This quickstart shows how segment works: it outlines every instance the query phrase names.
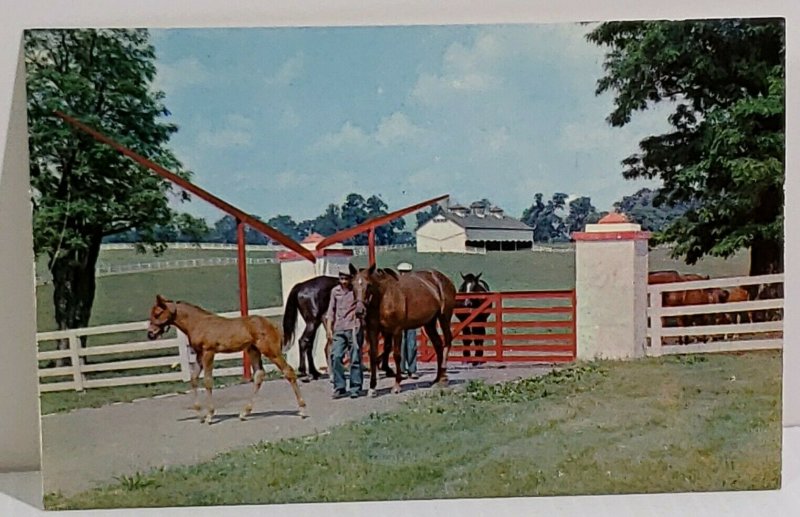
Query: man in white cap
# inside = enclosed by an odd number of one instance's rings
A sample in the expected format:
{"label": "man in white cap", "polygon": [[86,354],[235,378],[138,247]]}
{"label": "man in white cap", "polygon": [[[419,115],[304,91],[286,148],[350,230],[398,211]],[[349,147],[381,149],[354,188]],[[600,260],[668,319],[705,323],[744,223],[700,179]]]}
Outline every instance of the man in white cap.
{"label": "man in white cap", "polygon": [[[417,332],[415,328],[404,330],[401,348],[401,373],[408,375],[411,379],[418,379],[416,359],[417,351]],[[396,266],[401,275],[406,274],[413,269],[412,263],[402,262]]]}

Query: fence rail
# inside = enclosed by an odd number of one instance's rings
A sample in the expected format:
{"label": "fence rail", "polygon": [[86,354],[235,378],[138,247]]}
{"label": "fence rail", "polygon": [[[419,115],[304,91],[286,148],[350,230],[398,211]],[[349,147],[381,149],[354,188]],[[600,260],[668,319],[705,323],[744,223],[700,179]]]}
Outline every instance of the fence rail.
{"label": "fence rail", "polygon": [[[196,361],[185,336],[179,330],[176,337],[151,341],[139,341],[82,347],[81,337],[137,332],[144,332],[148,326],[147,321],[38,333],[37,343],[67,339],[68,348],[61,350],[40,351],[37,355],[38,361],[49,361],[62,358],[70,358],[70,366],[39,366],[40,393],[69,390],[80,391],[91,388],[147,384],[174,381],[189,381],[191,364]],[[237,365],[214,369],[215,376],[242,375],[242,353],[216,354],[216,361],[235,361]],[[283,307],[272,307],[252,310],[249,314],[267,316],[279,316],[283,314]],[[134,371],[139,370],[138,374],[123,375],[106,378],[93,378],[91,374]],[[41,382],[44,378],[66,377],[70,379],[53,382]],[[160,354],[153,356],[154,351],[174,350],[172,354]],[[240,312],[227,312],[220,315],[227,317],[238,316]],[[175,371],[149,372],[154,368],[161,370],[168,368]],[[93,357],[92,362],[87,363],[88,357]]]}
{"label": "fence rail", "polygon": [[[648,310],[649,326],[647,335],[649,339],[647,354],[654,356],[676,354],[775,349],[781,349],[783,344],[782,333],[783,329],[782,312],[784,302],[782,298],[761,299],[735,302],[674,306],[663,307],[663,294],[673,292],[777,284],[783,284],[784,274],[721,278],[717,279],[648,285],[649,306]],[[690,338],[704,338],[706,342],[682,344],[665,344],[665,338],[681,338],[687,342]],[[752,321],[755,314],[768,314],[781,319],[775,321]],[[695,323],[699,320],[702,324],[698,325],[670,326],[665,325],[666,318],[677,319],[676,323]],[[745,318],[736,318],[732,315],[745,315]],[[720,337],[723,341],[715,341],[712,337]],[[741,323],[736,319],[752,320]]]}

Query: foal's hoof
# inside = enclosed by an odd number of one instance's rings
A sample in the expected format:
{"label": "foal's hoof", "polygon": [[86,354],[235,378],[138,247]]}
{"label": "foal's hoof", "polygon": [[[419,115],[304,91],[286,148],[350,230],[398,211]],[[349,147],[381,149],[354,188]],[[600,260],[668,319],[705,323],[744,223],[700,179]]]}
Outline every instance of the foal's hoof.
{"label": "foal's hoof", "polygon": [[368,391],[368,395],[373,398],[377,397],[377,391],[371,388]]}
{"label": "foal's hoof", "polygon": [[308,418],[308,414],[306,412],[305,408],[300,408],[298,411],[298,414],[302,420]]}
{"label": "foal's hoof", "polygon": [[205,424],[211,425],[212,424],[213,416],[209,414],[210,415],[207,415],[203,418],[202,423]]}
{"label": "foal's hoof", "polygon": [[395,384],[392,389],[392,393],[394,394],[398,394],[401,392],[401,388],[399,384]]}

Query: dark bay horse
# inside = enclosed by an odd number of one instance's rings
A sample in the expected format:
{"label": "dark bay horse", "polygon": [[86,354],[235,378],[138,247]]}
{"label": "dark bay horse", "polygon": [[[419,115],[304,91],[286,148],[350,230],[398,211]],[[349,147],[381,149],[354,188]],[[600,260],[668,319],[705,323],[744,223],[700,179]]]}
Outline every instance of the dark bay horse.
{"label": "dark bay horse", "polygon": [[[316,334],[323,320],[330,301],[331,291],[338,283],[338,278],[329,276],[318,276],[294,285],[287,299],[282,322],[283,334],[283,349],[288,351],[295,332],[298,311],[305,322],[306,326],[299,340],[299,378],[304,382],[309,382],[308,373],[316,380],[322,376],[316,368],[313,357],[313,348]],[[389,376],[396,376],[388,364],[388,347],[384,347],[384,351],[381,357],[381,369]],[[329,343],[327,343],[325,353],[326,358],[330,358]]]}
{"label": "dark bay horse", "polygon": [[198,401],[197,389],[199,374],[204,371],[204,383],[207,394],[207,412],[202,421],[211,425],[215,410],[212,399],[213,377],[213,361],[216,353],[247,351],[253,372],[254,388],[252,397],[238,416],[243,420],[251,413],[255,398],[266,376],[262,362],[262,354],[278,367],[292,387],[298,403],[300,416],[304,417],[306,404],[300,393],[295,372],[283,357],[280,330],[265,317],[255,316],[225,318],[183,301],[170,301],[157,294],[155,305],[151,308],[147,335],[150,340],[159,338],[173,325],[179,329],[188,337],[189,345],[195,353],[198,361],[193,367],[191,374],[191,382],[194,398],[194,408],[199,411],[201,407]]}
{"label": "dark bay horse", "polygon": [[[322,376],[316,368],[313,357],[313,347],[317,331],[321,324],[329,303],[332,289],[338,284],[338,278],[329,276],[318,276],[294,285],[287,299],[282,321],[283,335],[283,349],[288,350],[294,337],[298,311],[305,322],[306,326],[299,340],[299,377],[304,382],[309,382],[308,374],[309,372],[315,381]],[[326,358],[330,355],[326,347]],[[306,366],[308,361],[308,372]]]}
{"label": "dark bay horse", "polygon": [[[451,321],[455,304],[456,288],[447,276],[436,270],[419,270],[400,275],[390,269],[377,269],[374,264],[367,269],[357,270],[351,263],[350,271],[353,276],[353,287],[356,300],[356,315],[364,321],[366,339],[369,349],[371,375],[369,393],[374,397],[377,383],[377,348],[378,334],[383,333],[385,350],[392,349],[395,361],[395,384],[392,391],[399,394],[401,379],[401,354],[400,347],[403,331],[412,328],[424,327],[437,355],[437,373],[433,382],[446,385],[448,380],[446,371],[447,359],[452,343]],[[437,321],[442,331],[444,342],[437,332]]]}
{"label": "dark bay horse", "polygon": [[[466,274],[460,273],[463,281],[458,290],[460,293],[483,292],[490,292],[491,290],[488,284],[481,278],[482,273],[475,275],[471,273]],[[478,308],[485,300],[481,298],[464,298],[457,300],[456,308]],[[468,326],[463,329],[462,333],[466,335],[486,335],[486,329],[485,325],[480,325],[476,326]],[[489,305],[488,309],[477,316],[472,320],[477,323],[484,323],[488,321],[489,315],[488,311],[493,305]],[[474,341],[472,339],[463,339],[464,345],[469,347],[474,342],[476,346],[482,347],[484,343],[483,339],[476,338]],[[458,312],[455,316],[462,322],[468,318],[470,314]],[[483,351],[481,350],[475,350],[475,357],[483,357]],[[464,357],[470,357],[470,350],[463,350]],[[481,363],[478,362],[472,362],[473,367]]]}

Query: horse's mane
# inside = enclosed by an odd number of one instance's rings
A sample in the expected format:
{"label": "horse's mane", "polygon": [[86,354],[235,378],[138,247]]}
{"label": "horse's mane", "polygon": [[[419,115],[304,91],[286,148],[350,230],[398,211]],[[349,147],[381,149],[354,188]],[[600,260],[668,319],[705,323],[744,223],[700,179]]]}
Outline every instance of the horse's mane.
{"label": "horse's mane", "polygon": [[181,300],[177,300],[172,303],[176,303],[176,307],[179,303],[180,305],[187,306],[194,309],[207,314],[212,314],[212,312],[192,303]]}

